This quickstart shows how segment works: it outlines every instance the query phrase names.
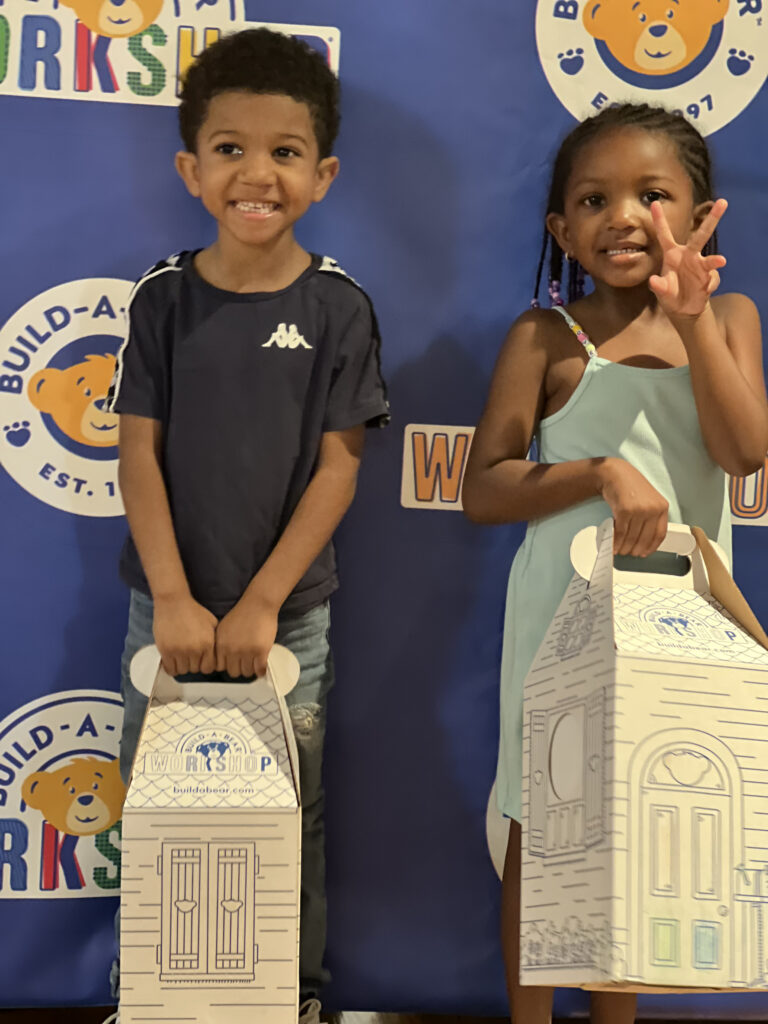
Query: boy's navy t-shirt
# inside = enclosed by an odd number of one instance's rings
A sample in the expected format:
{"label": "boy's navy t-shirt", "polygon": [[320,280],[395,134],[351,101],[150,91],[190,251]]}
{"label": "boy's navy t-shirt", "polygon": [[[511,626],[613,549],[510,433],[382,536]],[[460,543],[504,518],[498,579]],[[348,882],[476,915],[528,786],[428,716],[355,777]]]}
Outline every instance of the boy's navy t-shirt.
{"label": "boy's navy t-shirt", "polygon": [[[279,539],[313,475],[323,432],[344,430],[361,424],[384,425],[389,419],[385,388],[380,372],[378,332],[372,306],[364,292],[329,259],[313,256],[310,267],[292,284],[279,292],[241,294],[221,290],[204,281],[194,268],[192,251],[159,263],[139,281],[130,299],[128,336],[120,352],[110,405],[116,412],[153,418],[162,422],[164,475],[179,551],[194,598],[220,617],[234,606]],[[284,603],[283,610],[300,614],[326,599],[338,585],[333,547],[329,542]],[[132,587],[150,593],[133,540],[129,535],[121,556],[121,576]]]}

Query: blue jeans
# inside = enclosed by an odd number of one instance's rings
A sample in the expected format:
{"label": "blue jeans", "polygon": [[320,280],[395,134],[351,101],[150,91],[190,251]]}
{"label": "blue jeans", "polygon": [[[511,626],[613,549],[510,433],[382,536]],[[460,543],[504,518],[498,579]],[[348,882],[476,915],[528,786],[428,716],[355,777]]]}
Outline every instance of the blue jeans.
{"label": "blue jeans", "polygon": [[[298,749],[302,812],[301,898],[300,917],[300,1001],[316,997],[329,976],[323,965],[326,935],[324,796],[322,784],[322,760],[326,713],[326,696],[334,680],[332,656],[329,645],[330,609],[326,602],[301,615],[280,614],[276,642],[290,649],[300,662],[299,682],[286,697]],[[127,783],[143,720],[147,702],[130,681],[130,662],[137,651],[153,642],[153,603],[150,597],[132,589],[126,638],[121,664],[121,692],[124,702],[124,715],[120,746],[120,768],[123,780]],[[118,959],[113,966],[111,976],[113,996],[119,999],[119,963]],[[119,910],[115,927],[119,943]]]}

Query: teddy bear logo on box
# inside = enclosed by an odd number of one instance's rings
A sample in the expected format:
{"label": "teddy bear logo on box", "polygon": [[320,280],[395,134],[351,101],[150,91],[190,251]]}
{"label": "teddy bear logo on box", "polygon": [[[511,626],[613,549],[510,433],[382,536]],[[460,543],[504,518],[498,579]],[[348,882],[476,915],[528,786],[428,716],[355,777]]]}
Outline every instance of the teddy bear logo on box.
{"label": "teddy bear logo on box", "polygon": [[119,516],[124,512],[117,485],[118,416],[106,409],[106,399],[116,364],[116,354],[125,333],[125,312],[132,283],[124,280],[104,278],[69,282],[45,291],[25,303],[0,330],[0,462],[12,478],[35,498],[63,511],[86,516]]}
{"label": "teddy bear logo on box", "polygon": [[705,135],[714,132],[740,115],[762,87],[768,68],[768,44],[764,14],[764,0],[539,0],[536,17],[536,37],[540,61],[553,91],[570,112],[581,119],[612,103],[630,101],[660,104],[685,114]]}

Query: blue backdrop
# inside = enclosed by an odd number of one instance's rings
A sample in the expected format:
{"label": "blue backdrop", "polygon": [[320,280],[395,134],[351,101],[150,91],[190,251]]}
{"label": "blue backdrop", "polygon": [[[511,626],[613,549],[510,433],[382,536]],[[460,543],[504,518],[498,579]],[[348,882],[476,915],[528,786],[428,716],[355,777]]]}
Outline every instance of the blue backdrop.
{"label": "blue backdrop", "polygon": [[[548,84],[535,39],[535,0],[392,1],[382,6],[303,0],[249,0],[246,16],[263,21],[339,28],[343,108],[340,179],[299,228],[304,246],[333,255],[373,295],[380,322],[394,420],[387,431],[369,437],[358,497],[337,538],[343,588],[332,604],[338,679],[330,710],[327,757],[330,925],[328,962],[334,978],[325,1002],[334,1007],[502,1014],[506,1009],[498,940],[499,884],[485,844],[485,810],[494,773],[498,724],[497,679],[503,597],[509,563],[522,535],[520,528],[473,528],[461,515],[400,507],[403,430],[408,423],[473,425],[480,413],[496,354],[509,323],[529,302],[542,231],[541,208],[552,150],[575,121]],[[0,324],[45,290],[68,281],[93,278],[134,279],[159,257],[212,239],[212,223],[175,177],[176,117],[171,107],[51,98],[40,85],[19,96],[12,67],[1,77],[3,266]],[[61,690],[116,690],[127,600],[115,568],[126,525],[120,517],[72,514],[35,497],[9,473],[0,475],[0,526],[3,536],[3,612],[0,621],[0,714],[13,734],[15,709]],[[10,1006],[106,1003],[114,898],[16,898],[8,871],[1,875],[0,1003]],[[768,92],[754,88],[751,103],[711,136],[720,191],[732,202],[720,233],[728,257],[724,287],[752,294],[768,319],[763,251],[768,212]],[[768,996],[644,997],[645,1008],[665,1014],[759,1019],[768,1012]],[[763,622],[768,618],[764,576],[768,563],[768,530],[738,526],[734,538],[736,578]],[[49,0],[0,0],[0,34],[14,56],[16,10],[71,22],[71,12]],[[743,11],[754,23],[752,70],[764,60],[765,38],[754,2]],[[25,427],[2,408],[5,455]],[[584,993],[562,993],[559,1012],[584,1009]],[[0,745],[0,765],[23,757]],[[37,49],[46,45],[44,28],[33,26]],[[0,862],[15,840],[9,825]],[[14,818],[10,800],[0,813]]]}

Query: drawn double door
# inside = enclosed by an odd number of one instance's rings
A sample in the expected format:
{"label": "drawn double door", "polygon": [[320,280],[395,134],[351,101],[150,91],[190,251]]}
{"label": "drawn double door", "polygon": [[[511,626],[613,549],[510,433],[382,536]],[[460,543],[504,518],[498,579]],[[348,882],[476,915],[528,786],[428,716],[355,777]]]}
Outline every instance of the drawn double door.
{"label": "drawn double door", "polygon": [[710,742],[669,742],[659,746],[646,760],[634,798],[639,801],[639,844],[630,840],[630,894],[636,884],[632,929],[638,954],[635,969],[640,976],[659,975],[659,968],[682,969],[687,976],[694,970],[703,986],[727,986],[735,982],[733,898],[734,852],[741,842],[741,826],[735,806],[732,777],[726,762],[711,749],[715,738],[705,737]]}
{"label": "drawn double door", "polygon": [[161,942],[158,952],[161,980],[198,982],[253,979],[256,959],[255,937],[254,880],[259,868],[254,843],[244,842],[180,842],[164,843],[158,865],[162,879]]}

